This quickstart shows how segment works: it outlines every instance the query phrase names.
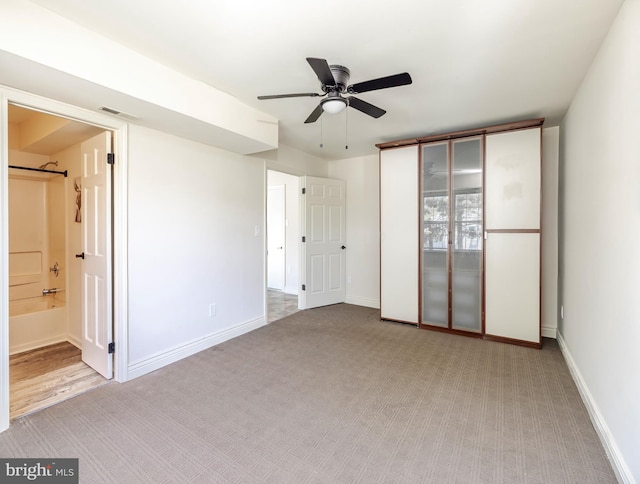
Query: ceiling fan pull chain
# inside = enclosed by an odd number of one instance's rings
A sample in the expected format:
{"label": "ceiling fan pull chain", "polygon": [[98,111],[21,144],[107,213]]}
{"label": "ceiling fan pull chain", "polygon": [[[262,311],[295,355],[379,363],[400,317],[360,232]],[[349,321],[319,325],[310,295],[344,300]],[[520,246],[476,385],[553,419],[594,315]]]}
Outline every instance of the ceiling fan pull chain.
{"label": "ceiling fan pull chain", "polygon": [[348,110],[349,109],[345,110],[345,150],[348,149]]}
{"label": "ceiling fan pull chain", "polygon": [[320,148],[323,148],[323,119],[321,119],[320,128]]}

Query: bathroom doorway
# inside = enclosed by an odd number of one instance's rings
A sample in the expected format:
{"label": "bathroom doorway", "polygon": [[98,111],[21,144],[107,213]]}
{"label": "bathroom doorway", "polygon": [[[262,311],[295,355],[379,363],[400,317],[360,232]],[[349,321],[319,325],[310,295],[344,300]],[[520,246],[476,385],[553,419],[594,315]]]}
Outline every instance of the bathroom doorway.
{"label": "bathroom doorway", "polygon": [[[106,157],[111,152],[112,132],[103,128],[47,113],[9,104],[8,109],[9,293],[10,419],[15,418],[66,399],[103,384],[113,376],[112,355],[105,357],[112,330],[110,278],[106,272],[111,270],[110,230],[111,226],[111,173],[105,166],[96,175],[94,155]],[[101,256],[105,259],[96,270],[94,256]],[[95,330],[99,325],[108,330],[109,338]],[[102,346],[105,354],[95,356]]]}

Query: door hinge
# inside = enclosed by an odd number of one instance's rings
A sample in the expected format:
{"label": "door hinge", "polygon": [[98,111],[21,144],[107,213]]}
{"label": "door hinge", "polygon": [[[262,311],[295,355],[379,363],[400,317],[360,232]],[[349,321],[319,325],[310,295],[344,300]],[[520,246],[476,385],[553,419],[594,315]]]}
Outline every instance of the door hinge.
{"label": "door hinge", "polygon": [[304,236],[302,236],[302,242],[305,243],[306,241],[306,237]]}
{"label": "door hinge", "polygon": [[302,190],[302,194],[306,194],[306,188],[303,187]]}
{"label": "door hinge", "polygon": [[108,353],[111,354],[115,352],[115,342],[110,342],[108,346]]}
{"label": "door hinge", "polygon": [[306,291],[306,286],[304,283],[302,286],[302,290],[305,291]]}
{"label": "door hinge", "polygon": [[112,165],[115,164],[115,154],[113,153],[108,153],[107,156],[107,163]]}

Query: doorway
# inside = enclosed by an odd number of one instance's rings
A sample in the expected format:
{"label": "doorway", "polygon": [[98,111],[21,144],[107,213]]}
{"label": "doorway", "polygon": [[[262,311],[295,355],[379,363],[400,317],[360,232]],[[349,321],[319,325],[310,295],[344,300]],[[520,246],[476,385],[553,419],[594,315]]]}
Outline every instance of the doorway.
{"label": "doorway", "polygon": [[[90,288],[98,297],[93,299],[84,297],[88,292],[83,286],[86,281],[92,282],[86,267],[85,252],[89,253],[88,247],[101,245],[100,251],[111,260],[110,243],[98,242],[92,238],[96,234],[104,238],[111,232],[111,211],[110,174],[105,167],[102,179],[91,178],[92,159],[89,153],[98,153],[102,145],[102,156],[111,151],[113,133],[104,128],[16,105],[8,104],[8,238],[9,282],[8,293],[9,319],[8,323],[10,378],[9,398],[11,419],[56,403],[103,384],[113,376],[112,365],[105,365],[91,353],[96,340],[92,315],[104,312],[101,323],[112,333],[111,310],[99,311],[95,308],[111,306],[108,288],[110,284],[102,269],[102,283]],[[94,194],[100,192],[100,201]],[[102,266],[111,267],[110,261]],[[98,285],[104,286],[101,294]]]}
{"label": "doorway", "polygon": [[267,240],[267,321],[271,322],[280,319],[298,311],[299,271],[299,178],[293,175],[272,170],[267,170],[266,236]]}

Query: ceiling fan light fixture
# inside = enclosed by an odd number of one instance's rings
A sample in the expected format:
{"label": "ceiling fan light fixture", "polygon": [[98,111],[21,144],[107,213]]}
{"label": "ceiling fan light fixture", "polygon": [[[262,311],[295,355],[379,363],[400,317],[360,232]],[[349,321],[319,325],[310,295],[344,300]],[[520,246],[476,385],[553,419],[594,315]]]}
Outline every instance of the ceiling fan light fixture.
{"label": "ceiling fan light fixture", "polygon": [[347,106],[347,100],[341,97],[332,97],[326,99],[321,102],[323,111],[329,114],[335,114],[339,113],[344,110]]}

